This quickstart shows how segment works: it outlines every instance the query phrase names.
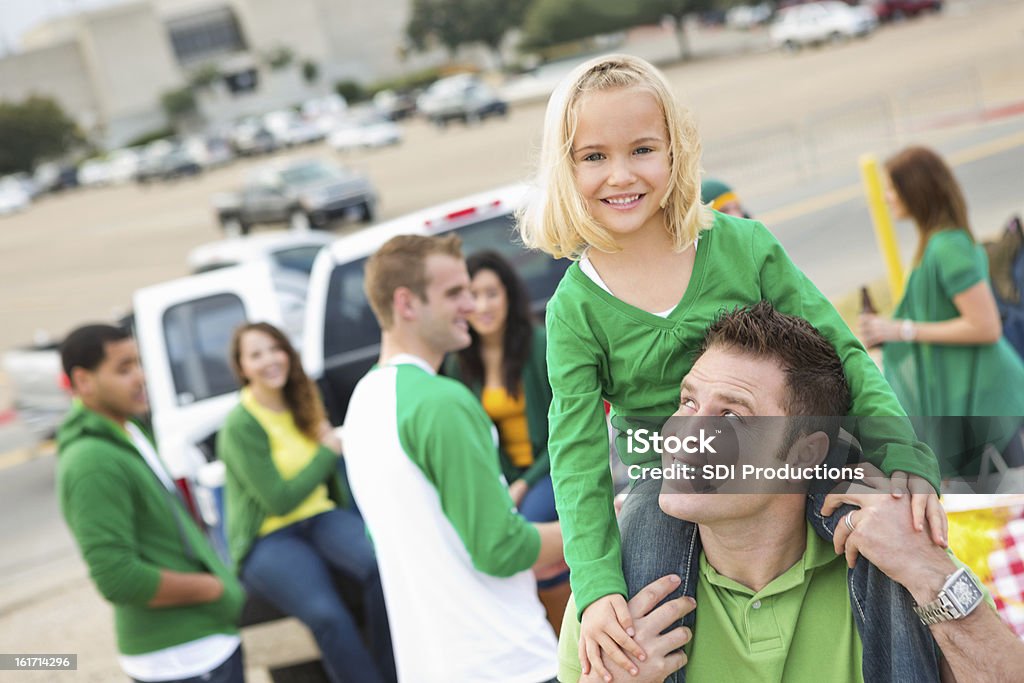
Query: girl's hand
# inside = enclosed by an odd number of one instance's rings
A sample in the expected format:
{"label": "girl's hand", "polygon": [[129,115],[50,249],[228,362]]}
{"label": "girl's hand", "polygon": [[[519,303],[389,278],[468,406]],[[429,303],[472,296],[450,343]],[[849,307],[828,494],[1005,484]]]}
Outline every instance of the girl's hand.
{"label": "girl's hand", "polygon": [[517,508],[520,506],[521,502],[529,488],[528,484],[522,479],[519,479],[510,484],[508,490],[513,502]]}
{"label": "girl's hand", "polygon": [[602,655],[606,655],[617,665],[635,676],[638,672],[637,666],[627,656],[623,648],[642,663],[646,658],[646,654],[634,639],[635,633],[633,622],[626,601],[622,595],[612,594],[603,597],[590,605],[583,611],[578,653],[583,675],[590,673],[592,666],[595,673],[607,681],[612,681],[612,677],[603,663]]}
{"label": "girl's hand", "polygon": [[933,543],[938,546],[944,548],[948,547],[948,521],[934,488],[928,481],[919,476],[899,471],[895,471],[891,479],[892,486],[891,493],[894,498],[901,498],[904,491],[910,490],[911,498],[913,525],[916,531],[922,531],[924,527],[924,520],[927,520]]}
{"label": "girl's hand", "polygon": [[859,335],[865,347],[871,347],[886,342],[900,340],[900,322],[889,319],[872,314],[861,314],[859,320]]}

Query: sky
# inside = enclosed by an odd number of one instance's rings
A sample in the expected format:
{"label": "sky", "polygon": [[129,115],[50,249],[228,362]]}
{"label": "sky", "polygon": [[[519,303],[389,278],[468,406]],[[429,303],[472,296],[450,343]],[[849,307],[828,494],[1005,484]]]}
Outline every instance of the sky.
{"label": "sky", "polygon": [[0,56],[17,50],[20,35],[27,29],[49,18],[121,2],[125,0],[0,0]]}

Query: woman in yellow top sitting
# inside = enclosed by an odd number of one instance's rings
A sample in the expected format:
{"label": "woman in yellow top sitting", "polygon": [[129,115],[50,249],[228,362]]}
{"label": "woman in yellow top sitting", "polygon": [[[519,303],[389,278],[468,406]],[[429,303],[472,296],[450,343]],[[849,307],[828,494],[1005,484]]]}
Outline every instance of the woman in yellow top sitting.
{"label": "woman in yellow top sitting", "polygon": [[[472,344],[448,359],[445,373],[462,381],[476,394],[498,430],[500,464],[509,487],[510,496],[522,515],[531,522],[549,522],[557,519],[548,458],[548,410],[551,400],[551,390],[548,382],[544,326],[532,323],[528,290],[511,264],[496,251],[481,251],[467,257],[467,265],[476,309],[469,319]],[[568,590],[567,573],[540,581],[541,589],[558,589],[547,595],[543,590],[540,595],[550,614],[556,612],[553,621],[557,633]]]}
{"label": "woman in yellow top sitting", "polygon": [[[328,424],[316,387],[305,374],[296,351],[282,332],[266,322],[242,325],[234,334],[230,351],[233,367],[242,385],[240,402],[229,415],[217,438],[217,452],[226,465],[226,521],[230,552],[245,587],[287,614],[297,617],[310,628],[320,648],[327,676],[334,682],[357,680],[372,683],[396,680],[384,599],[375,556],[360,515],[350,506],[350,497],[337,470],[341,445]],[[361,592],[369,643],[364,644],[356,621],[338,593],[334,578],[352,582]]]}

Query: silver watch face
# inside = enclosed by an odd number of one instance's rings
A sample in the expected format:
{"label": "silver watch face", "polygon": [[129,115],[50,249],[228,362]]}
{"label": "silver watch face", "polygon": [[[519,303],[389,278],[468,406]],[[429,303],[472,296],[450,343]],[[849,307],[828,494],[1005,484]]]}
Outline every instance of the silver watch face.
{"label": "silver watch face", "polygon": [[974,606],[983,599],[983,594],[975,583],[966,572],[962,572],[948,589],[947,594],[955,603],[962,612],[967,612]]}

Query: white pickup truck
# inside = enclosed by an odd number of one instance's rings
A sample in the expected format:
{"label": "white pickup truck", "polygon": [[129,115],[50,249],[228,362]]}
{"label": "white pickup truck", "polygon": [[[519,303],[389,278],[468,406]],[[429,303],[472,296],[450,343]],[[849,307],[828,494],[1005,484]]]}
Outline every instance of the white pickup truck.
{"label": "white pickup truck", "polygon": [[[238,386],[230,370],[226,349],[233,329],[242,322],[262,320],[280,324],[283,316],[265,269],[243,266],[180,279],[139,290],[134,296],[135,329],[148,384],[153,426],[161,455],[179,484],[192,492],[207,523],[216,529],[220,524],[215,493],[223,478],[214,448],[216,433],[237,398]],[[396,219],[336,240],[319,251],[310,274],[300,348],[305,369],[319,384],[331,423],[341,425],[353,387],[378,356],[380,332],[363,290],[363,269],[367,258],[393,235],[459,233],[466,255],[482,249],[494,249],[509,257],[526,283],[536,310],[540,314],[568,264],[523,248],[515,235],[513,213],[521,205],[527,191],[524,186],[511,186],[453,201]]]}

